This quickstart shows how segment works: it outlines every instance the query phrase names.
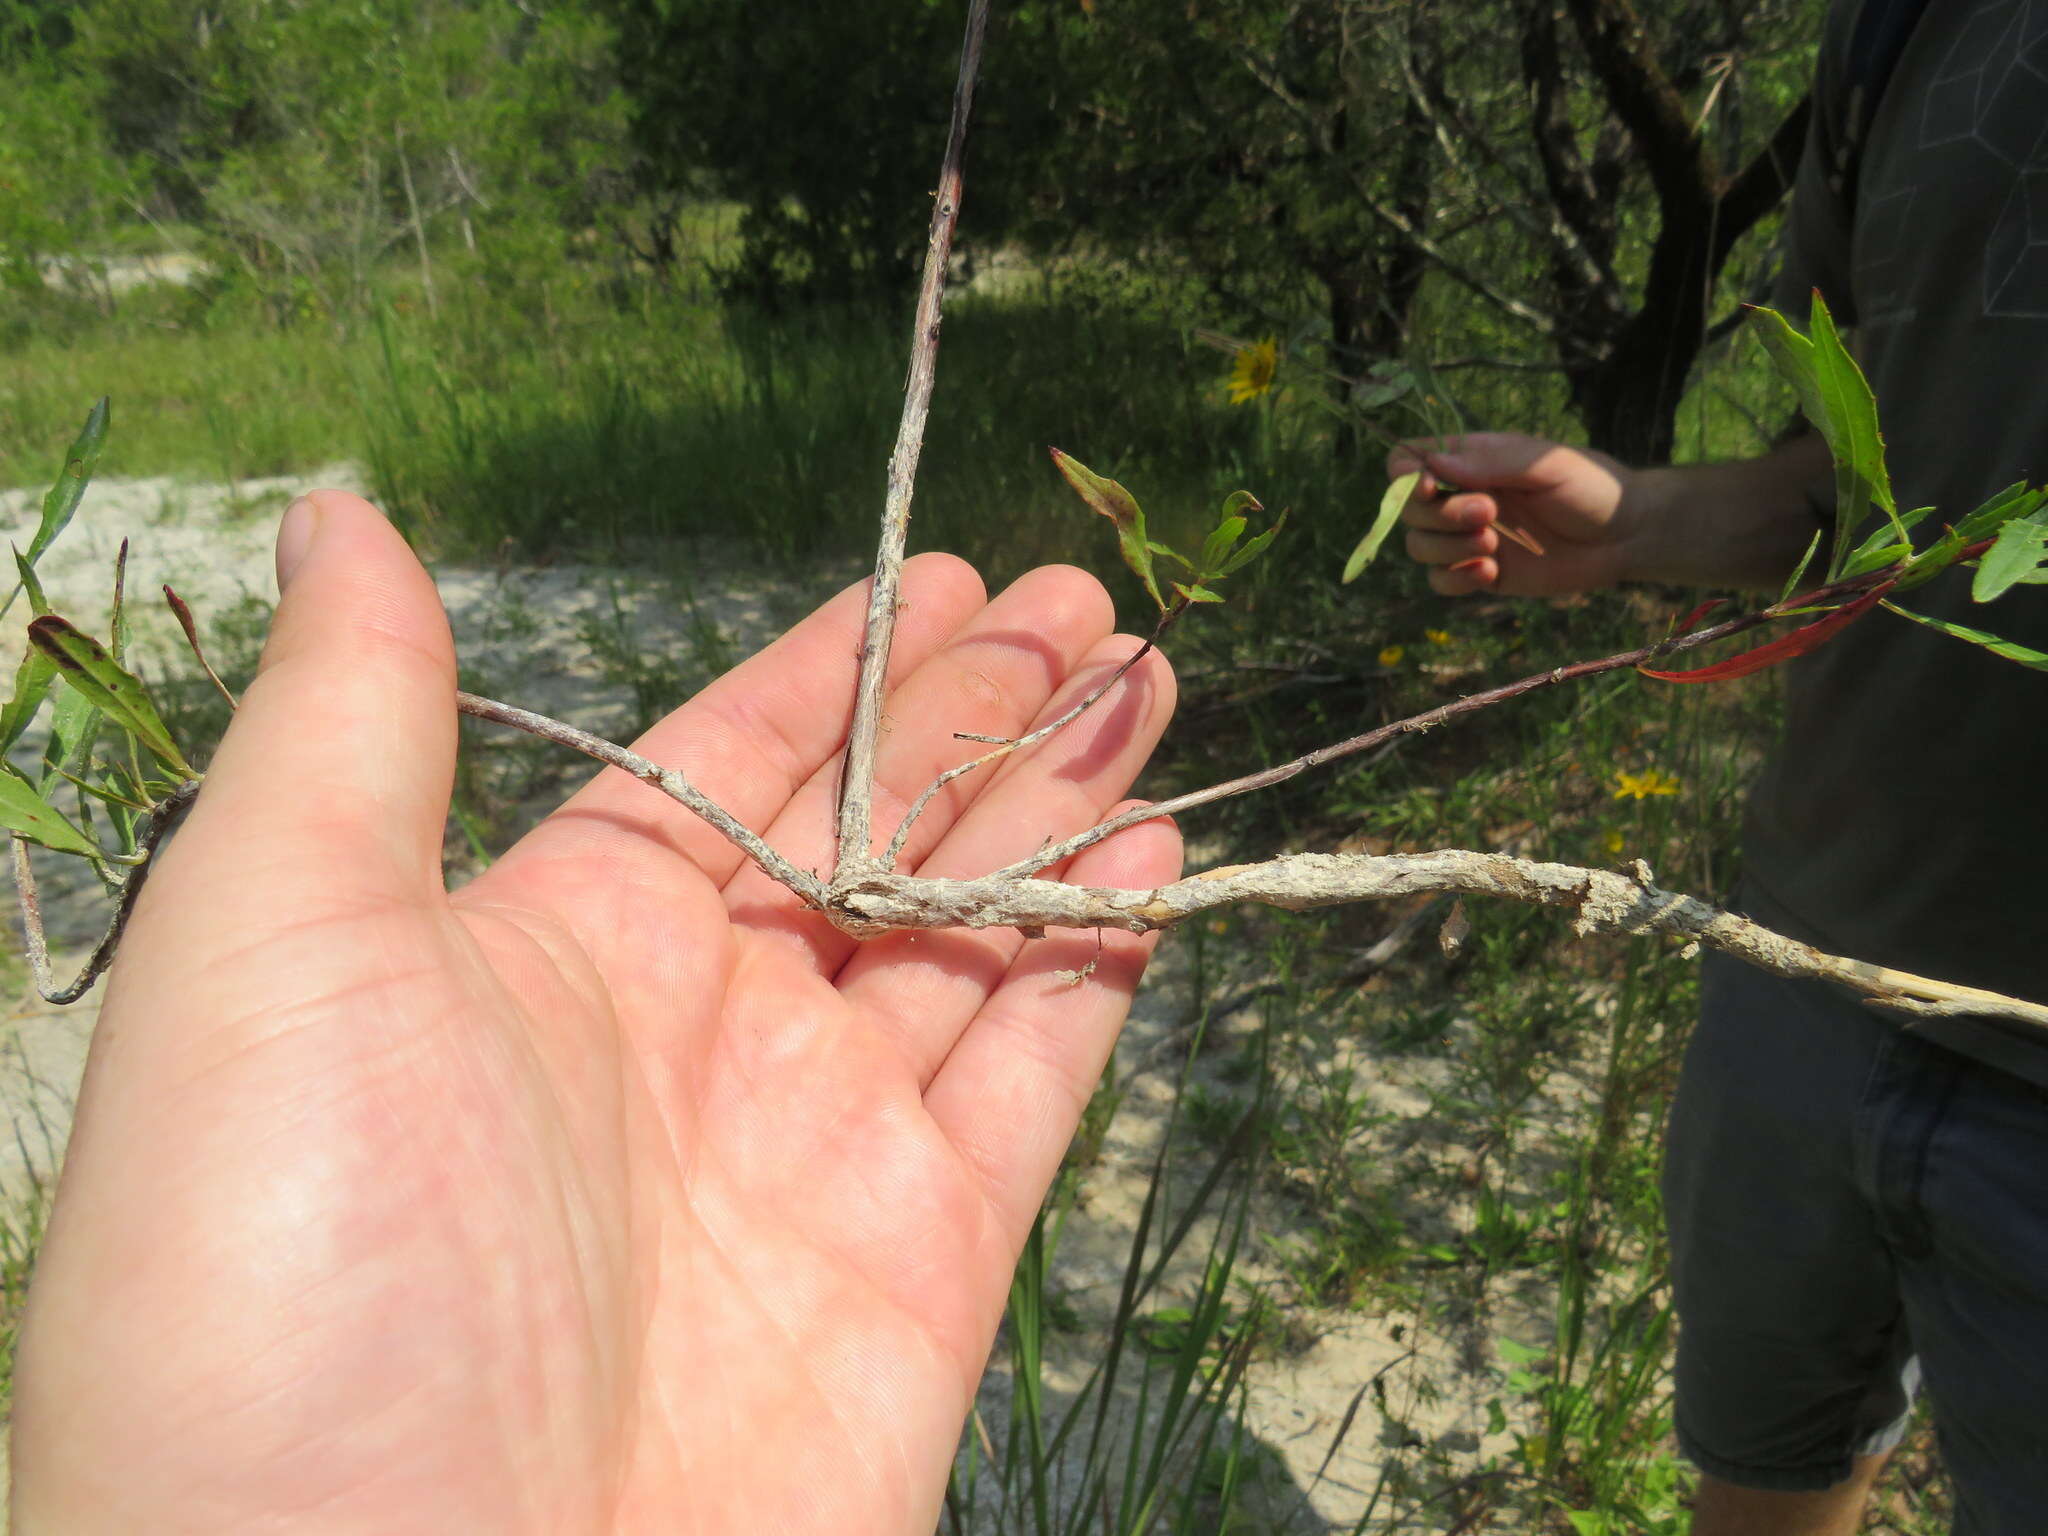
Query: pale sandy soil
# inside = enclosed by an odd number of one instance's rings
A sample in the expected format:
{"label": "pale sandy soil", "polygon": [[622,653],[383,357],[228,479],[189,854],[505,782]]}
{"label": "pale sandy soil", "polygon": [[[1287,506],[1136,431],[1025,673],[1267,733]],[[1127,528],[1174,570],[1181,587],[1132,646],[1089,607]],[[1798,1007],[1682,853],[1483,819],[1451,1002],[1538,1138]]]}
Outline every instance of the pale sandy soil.
{"label": "pale sandy soil", "polygon": [[[1252,1366],[1248,1428],[1265,1449],[1265,1530],[1306,1533],[1351,1529],[1396,1446],[1472,1465],[1505,1442],[1486,1435],[1489,1399],[1499,1395],[1492,1341],[1502,1333],[1540,1343],[1545,1326],[1538,1313],[1511,1298],[1450,1325],[1421,1297],[1381,1313],[1290,1311],[1291,1349],[1272,1351]],[[617,736],[630,733],[645,704],[620,661],[621,646],[656,658],[641,687],[678,696],[767,640],[820,594],[859,572],[819,571],[794,579],[726,563],[719,578],[562,565],[536,570],[448,566],[436,574],[452,617],[468,685]],[[99,484],[43,569],[54,607],[91,630],[104,628],[107,579],[120,538],[134,539],[128,591],[141,600],[168,579],[200,614],[205,631],[235,630],[247,655],[273,593],[269,549],[277,515],[288,496],[307,484],[352,484],[345,465],[301,480],[198,487],[160,479]],[[1099,1359],[1192,1025],[1186,966],[1169,943],[1142,996],[1118,1059],[1125,1093],[1060,1245],[1053,1275],[1075,1327],[1050,1339],[1050,1397],[1055,1414]],[[0,1090],[14,1129],[0,1133],[0,1186],[17,1200],[36,1178],[47,1180],[59,1157],[97,1003],[53,1011],[28,990],[0,1031]],[[1447,1066],[1437,1058],[1356,1063],[1388,1121],[1366,1134],[1409,1143]],[[479,743],[487,780],[536,810],[585,774],[580,758],[539,770],[503,766],[527,748],[503,740]],[[93,893],[43,859],[53,930],[75,952],[97,928]],[[160,604],[138,610],[137,659],[150,676],[191,671]],[[1002,1444],[1011,1385],[1000,1364],[984,1382],[979,1413],[995,1444]],[[40,490],[0,493],[0,530],[25,544],[41,498]],[[1273,1248],[1263,1243],[1240,1263],[1245,1281],[1287,1294]],[[1166,1300],[1183,1298],[1199,1275],[1201,1243],[1161,1283]],[[1302,1214],[1262,1200],[1256,1222],[1281,1239]],[[1191,1187],[1210,1153],[1191,1145],[1182,1161],[1182,1188]],[[1250,1012],[1210,1024],[1225,1033],[1255,1028]],[[18,655],[19,607],[3,637]],[[1391,1418],[1364,1392],[1378,1381]],[[1356,1419],[1330,1454],[1353,1405]],[[1428,1523],[1373,1530],[1437,1529]]]}

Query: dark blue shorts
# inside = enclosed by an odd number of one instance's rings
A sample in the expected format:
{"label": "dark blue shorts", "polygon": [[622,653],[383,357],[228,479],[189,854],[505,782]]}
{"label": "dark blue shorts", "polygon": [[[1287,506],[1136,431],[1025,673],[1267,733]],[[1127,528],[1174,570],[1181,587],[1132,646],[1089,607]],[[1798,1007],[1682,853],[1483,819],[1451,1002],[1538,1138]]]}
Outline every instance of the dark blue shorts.
{"label": "dark blue shorts", "polygon": [[1664,1185],[1679,1323],[1676,1414],[1681,1448],[1701,1469],[1736,1485],[1775,1490],[1820,1490],[1848,1477],[1853,1458],[1897,1443],[1918,1381],[1924,1379],[1959,1506],[1955,1531],[1973,1536],[2035,1536],[2048,1529],[2048,1091],[1926,1042],[1825,984],[1787,981],[1713,954],[1706,961],[1701,1014],[1672,1111]]}

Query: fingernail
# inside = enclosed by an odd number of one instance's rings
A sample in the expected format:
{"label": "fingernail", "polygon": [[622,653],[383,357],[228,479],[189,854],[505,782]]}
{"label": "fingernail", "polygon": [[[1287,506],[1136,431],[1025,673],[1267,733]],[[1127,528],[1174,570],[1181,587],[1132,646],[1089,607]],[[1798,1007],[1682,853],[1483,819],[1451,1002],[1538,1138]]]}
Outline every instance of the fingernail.
{"label": "fingernail", "polygon": [[279,592],[283,593],[311,546],[318,528],[321,515],[319,506],[312,498],[303,496],[294,500],[287,508],[280,525],[276,547],[276,567]]}

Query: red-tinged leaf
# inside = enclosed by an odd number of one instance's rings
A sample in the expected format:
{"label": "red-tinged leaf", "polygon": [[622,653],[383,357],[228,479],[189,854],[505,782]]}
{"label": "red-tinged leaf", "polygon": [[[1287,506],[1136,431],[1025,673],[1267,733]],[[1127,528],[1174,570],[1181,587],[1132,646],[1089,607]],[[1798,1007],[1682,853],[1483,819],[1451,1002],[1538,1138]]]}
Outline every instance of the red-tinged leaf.
{"label": "red-tinged leaf", "polygon": [[1712,665],[1691,671],[1670,672],[1639,668],[1642,675],[1673,683],[1704,683],[1740,678],[1811,652],[1875,605],[1894,583],[1887,582],[1854,601],[1767,644]]}
{"label": "red-tinged leaf", "polygon": [[1701,603],[1676,625],[1673,632],[1677,634],[1689,633],[1711,612],[1725,603],[1727,599],[1711,598]]}

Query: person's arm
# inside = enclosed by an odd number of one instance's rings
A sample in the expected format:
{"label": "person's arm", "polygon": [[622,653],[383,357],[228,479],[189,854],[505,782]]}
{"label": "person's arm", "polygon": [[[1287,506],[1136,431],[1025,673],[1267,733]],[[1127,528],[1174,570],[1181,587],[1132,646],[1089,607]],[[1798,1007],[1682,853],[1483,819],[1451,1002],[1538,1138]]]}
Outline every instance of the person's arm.
{"label": "person's arm", "polygon": [[[1630,468],[1601,453],[1516,434],[1478,433],[1451,440],[1441,449],[1397,449],[1388,460],[1391,475],[1422,468],[1423,479],[1404,513],[1409,555],[1430,568],[1431,586],[1448,596],[1484,590],[1520,595],[1550,595],[1649,580],[1695,585],[1775,588],[1790,573],[1817,530],[1814,492],[1828,483],[1829,455],[1825,442],[1810,432],[1757,459],[1680,467]],[[1531,536],[1544,552],[1540,555],[1501,535],[1502,522]]]}

